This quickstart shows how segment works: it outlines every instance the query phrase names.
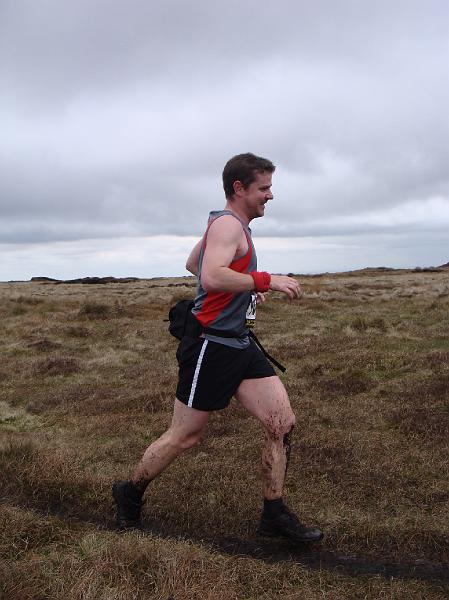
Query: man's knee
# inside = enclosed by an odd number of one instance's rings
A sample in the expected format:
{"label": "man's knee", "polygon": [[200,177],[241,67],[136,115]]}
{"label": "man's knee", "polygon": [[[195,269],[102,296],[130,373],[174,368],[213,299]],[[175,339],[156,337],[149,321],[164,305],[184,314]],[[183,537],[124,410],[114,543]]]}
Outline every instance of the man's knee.
{"label": "man's knee", "polygon": [[188,433],[188,434],[176,432],[177,431],[170,431],[170,442],[177,450],[182,451],[188,450],[196,445],[201,441],[202,433],[201,431]]}
{"label": "man's knee", "polygon": [[265,420],[264,425],[269,436],[278,439],[285,439],[285,436],[290,436],[296,423],[296,419],[293,411],[290,409],[278,414],[274,413],[269,415],[267,419]]}

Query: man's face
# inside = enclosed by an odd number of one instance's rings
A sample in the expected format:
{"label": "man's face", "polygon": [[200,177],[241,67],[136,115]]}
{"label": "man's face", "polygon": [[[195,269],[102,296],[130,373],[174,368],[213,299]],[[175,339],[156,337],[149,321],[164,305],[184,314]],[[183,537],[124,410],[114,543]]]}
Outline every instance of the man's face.
{"label": "man's face", "polygon": [[266,202],[274,197],[273,196],[271,191],[272,181],[272,173],[266,172],[261,173],[256,173],[256,178],[246,189],[242,189],[241,193],[244,206],[250,219],[264,216]]}

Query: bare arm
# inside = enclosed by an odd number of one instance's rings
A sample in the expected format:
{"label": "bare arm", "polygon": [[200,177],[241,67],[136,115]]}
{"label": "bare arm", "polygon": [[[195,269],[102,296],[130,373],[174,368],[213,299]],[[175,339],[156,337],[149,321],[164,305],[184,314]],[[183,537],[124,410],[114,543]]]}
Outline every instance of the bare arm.
{"label": "bare arm", "polygon": [[199,258],[202,242],[202,238],[194,247],[191,252],[187,260],[186,265],[186,269],[194,275],[198,275],[199,263]]}
{"label": "bare arm", "polygon": [[232,216],[222,216],[210,226],[207,237],[207,243],[202,264],[201,285],[208,292],[239,292],[253,290],[254,282],[250,275],[236,272],[229,268],[236,254],[242,239],[243,232],[241,224]]}
{"label": "bare arm", "polygon": [[[251,275],[239,273],[229,268],[237,252],[243,234],[241,225],[233,217],[224,216],[215,221],[209,229],[206,249],[203,259],[201,281],[202,287],[208,292],[231,292],[235,293],[254,290],[254,281]],[[270,289],[285,293],[291,299],[298,298],[300,294],[300,287],[298,282],[293,278],[281,275],[271,275]]]}

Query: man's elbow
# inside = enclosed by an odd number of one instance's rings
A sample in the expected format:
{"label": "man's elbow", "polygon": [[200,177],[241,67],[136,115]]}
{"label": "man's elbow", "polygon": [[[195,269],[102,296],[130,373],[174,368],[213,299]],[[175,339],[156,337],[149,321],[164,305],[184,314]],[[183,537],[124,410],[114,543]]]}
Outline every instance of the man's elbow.
{"label": "man's elbow", "polygon": [[192,262],[187,261],[185,266],[186,270],[193,274],[193,275],[197,275],[198,273],[197,265]]}
{"label": "man's elbow", "polygon": [[218,283],[214,277],[206,273],[202,275],[201,280],[201,285],[205,292],[208,293],[215,293],[221,291],[220,287],[219,287]]}

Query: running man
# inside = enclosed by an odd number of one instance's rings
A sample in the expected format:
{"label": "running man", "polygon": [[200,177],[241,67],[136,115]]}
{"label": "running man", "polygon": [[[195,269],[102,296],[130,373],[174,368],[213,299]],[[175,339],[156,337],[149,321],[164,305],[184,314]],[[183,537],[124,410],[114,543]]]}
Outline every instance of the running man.
{"label": "running man", "polygon": [[249,153],[236,156],[229,160],[222,173],[226,202],[224,210],[211,212],[205,235],[193,249],[185,267],[198,277],[197,295],[192,313],[199,330],[197,337],[183,337],[178,348],[179,377],[171,425],[167,431],[147,448],[130,481],[120,481],[113,484],[113,494],[117,507],[116,524],[121,529],[139,527],[143,495],[149,483],[165,470],[176,457],[199,442],[207,424],[210,412],[227,408],[233,395],[265,428],[265,442],[262,453],[263,492],[264,504],[257,533],[264,536],[285,537],[297,542],[307,543],[322,540],[323,534],[318,528],[305,527],[283,501],[283,485],[288,464],[295,418],[285,388],[271,365],[249,336],[249,328],[253,323],[256,299],[263,301],[265,292],[272,290],[282,292],[291,300],[300,297],[300,286],[294,278],[257,271],[257,259],[249,225],[254,218],[263,217],[266,203],[273,198],[271,190],[274,165],[268,160]]}

